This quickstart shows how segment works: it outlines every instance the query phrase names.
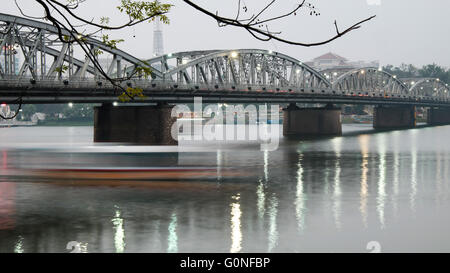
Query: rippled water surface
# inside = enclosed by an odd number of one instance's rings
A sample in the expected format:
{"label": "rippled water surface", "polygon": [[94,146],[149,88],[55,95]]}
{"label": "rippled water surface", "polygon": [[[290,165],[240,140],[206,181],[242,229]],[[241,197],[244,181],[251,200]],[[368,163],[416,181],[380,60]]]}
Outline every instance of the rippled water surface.
{"label": "rippled water surface", "polygon": [[[204,143],[200,146],[182,142],[179,148],[159,147],[92,146],[92,127],[41,127],[0,129],[0,252],[68,252],[66,245],[72,241],[80,242],[82,251],[91,252],[367,252],[367,242],[378,241],[383,252],[450,252],[450,190],[449,186],[450,150],[450,126],[375,133],[369,125],[344,125],[344,137],[299,141],[280,139],[280,147],[275,151],[261,151],[258,145],[241,143]],[[189,165],[208,166],[217,170],[217,175],[203,179],[167,179],[159,181],[100,181],[55,179],[51,180],[12,175],[19,168],[41,168],[47,166],[119,166],[123,167],[182,166]],[[239,173],[230,177],[225,171],[229,167],[234,167]]]}

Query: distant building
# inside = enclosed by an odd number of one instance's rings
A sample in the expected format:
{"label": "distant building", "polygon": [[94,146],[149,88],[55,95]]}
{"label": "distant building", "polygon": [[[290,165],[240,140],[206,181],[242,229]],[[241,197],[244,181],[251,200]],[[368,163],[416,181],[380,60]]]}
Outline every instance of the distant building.
{"label": "distant building", "polygon": [[331,52],[325,54],[315,58],[310,62],[304,63],[310,66],[319,71],[328,70],[339,71],[348,70],[365,67],[379,67],[379,61],[366,62],[364,61],[350,61],[343,57]]}
{"label": "distant building", "polygon": [[336,67],[345,66],[347,61],[348,60],[336,54],[330,52],[313,59],[312,62],[306,63],[313,67],[317,69],[317,68],[321,68],[319,70],[327,69]]}
{"label": "distant building", "polygon": [[[318,71],[328,80],[332,82],[336,80],[341,76],[349,71],[356,69],[367,67],[373,67],[378,68],[380,65],[379,61],[366,62],[364,61],[350,61],[343,57],[331,52],[325,54],[315,58],[310,62],[304,62],[308,65]],[[371,115],[372,110],[370,107],[362,106],[346,105],[342,105],[342,113],[345,115],[349,115],[354,114],[361,115],[365,113]]]}

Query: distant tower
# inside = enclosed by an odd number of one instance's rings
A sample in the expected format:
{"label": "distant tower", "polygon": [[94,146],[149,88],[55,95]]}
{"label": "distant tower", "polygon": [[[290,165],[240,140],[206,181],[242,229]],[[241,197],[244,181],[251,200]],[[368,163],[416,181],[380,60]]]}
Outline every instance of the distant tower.
{"label": "distant tower", "polygon": [[156,18],[154,22],[153,46],[154,56],[160,56],[164,54],[163,41],[162,23],[161,22],[159,19],[160,18]]}

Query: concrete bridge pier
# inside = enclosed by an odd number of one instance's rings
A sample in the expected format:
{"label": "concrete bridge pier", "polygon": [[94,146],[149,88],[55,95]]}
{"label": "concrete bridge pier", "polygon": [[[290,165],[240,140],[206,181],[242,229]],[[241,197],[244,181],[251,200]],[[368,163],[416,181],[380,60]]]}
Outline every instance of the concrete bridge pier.
{"label": "concrete bridge pier", "polygon": [[114,106],[111,104],[103,104],[102,106],[94,108],[94,142],[110,142],[136,144],[149,145],[177,145],[178,141],[172,137],[171,130],[173,124],[176,123],[176,119],[171,116],[173,106],[166,104],[159,104],[155,106]]}
{"label": "concrete bridge pier", "polygon": [[374,108],[373,119],[373,127],[376,129],[393,129],[414,128],[416,125],[416,111],[415,106],[396,106],[392,107],[382,106],[377,106]]}
{"label": "concrete bridge pier", "polygon": [[427,112],[427,124],[432,125],[449,125],[450,123],[450,108],[429,108]]}
{"label": "concrete bridge pier", "polygon": [[341,108],[336,108],[330,104],[323,108],[299,108],[295,103],[290,105],[284,109],[283,135],[287,137],[296,137],[329,136],[342,135],[341,112]]}

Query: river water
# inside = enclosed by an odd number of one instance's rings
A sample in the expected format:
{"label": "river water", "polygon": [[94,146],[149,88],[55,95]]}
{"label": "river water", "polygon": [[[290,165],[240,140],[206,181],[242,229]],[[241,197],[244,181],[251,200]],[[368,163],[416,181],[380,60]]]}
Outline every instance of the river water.
{"label": "river water", "polygon": [[[70,252],[70,242],[77,242],[81,252],[369,252],[368,245],[374,245],[383,252],[450,252],[450,183],[449,179],[450,159],[450,126],[433,127],[385,132],[374,132],[369,125],[344,125],[342,137],[307,140],[288,140],[281,137],[279,148],[273,151],[261,151],[259,146],[251,143],[180,143],[180,147],[158,147],[96,146],[92,144],[93,127],[24,127],[0,129],[0,252]],[[209,166],[217,168],[217,176],[206,179],[178,179],[174,181],[124,181],[120,183],[105,181],[50,180],[11,175],[11,170],[33,166],[150,166],[163,164]],[[227,167],[237,168],[241,174],[231,177],[220,174]]]}

